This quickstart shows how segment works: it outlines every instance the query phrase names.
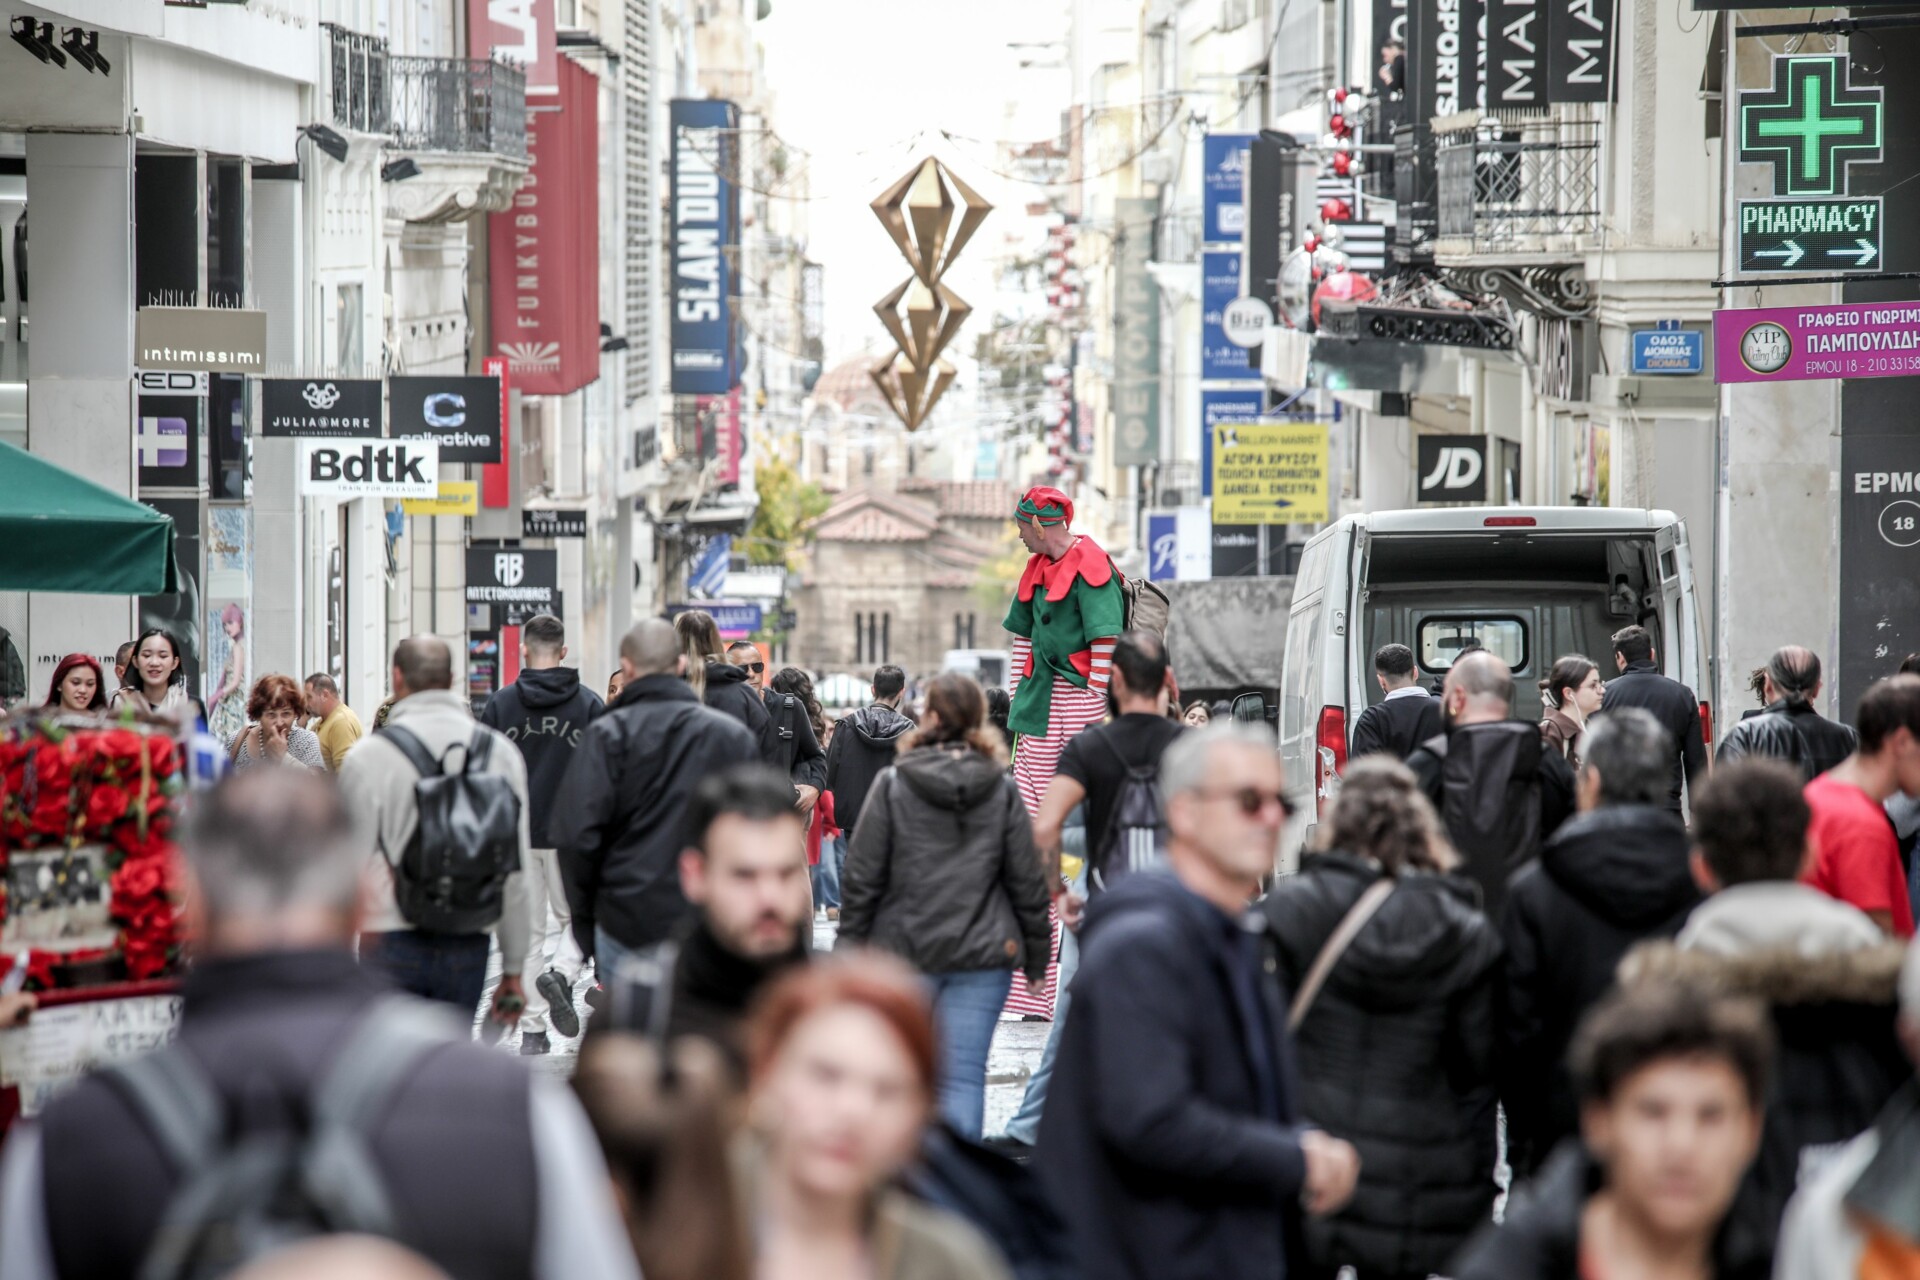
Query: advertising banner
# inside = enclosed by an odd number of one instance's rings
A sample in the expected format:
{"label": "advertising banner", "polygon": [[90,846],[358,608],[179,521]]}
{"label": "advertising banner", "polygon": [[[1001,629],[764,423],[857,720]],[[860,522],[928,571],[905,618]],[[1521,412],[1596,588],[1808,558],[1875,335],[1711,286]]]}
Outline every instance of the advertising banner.
{"label": "advertising banner", "polygon": [[477,514],[479,509],[478,484],[472,481],[440,481],[436,497],[426,499],[402,499],[403,514],[417,516],[469,516]]}
{"label": "advertising banner", "polygon": [[718,485],[731,486],[739,484],[742,453],[742,437],[740,427],[740,391],[736,386],[727,395],[695,398],[696,409],[703,433],[711,432],[707,438],[712,441],[712,454],[717,461],[716,480]]}
{"label": "advertising banner", "polygon": [[1257,366],[1251,363],[1248,349],[1236,345],[1226,337],[1223,323],[1225,310],[1240,295],[1240,271],[1241,255],[1238,250],[1210,251],[1202,253],[1202,278],[1201,379],[1250,381],[1258,378]]}
{"label": "advertising banner", "polygon": [[1416,438],[1416,500],[1423,504],[1474,503],[1487,501],[1489,476],[1488,451],[1491,438],[1484,435],[1445,436],[1422,434]]}
{"label": "advertising banner", "polygon": [[1201,465],[1202,496],[1212,495],[1212,444],[1216,426],[1232,423],[1251,423],[1259,420],[1264,410],[1264,392],[1256,388],[1243,389],[1202,389],[1201,396],[1202,452]]}
{"label": "advertising banner", "polygon": [[212,308],[155,306],[138,308],[136,320],[136,366],[143,370],[196,370],[259,375],[264,370],[267,323],[266,311]]}
{"label": "advertising banner", "polygon": [[475,58],[504,60],[524,70],[528,97],[551,96],[558,91],[561,58],[557,55],[556,0],[468,0],[469,53]]}
{"label": "advertising banner", "polygon": [[670,618],[692,610],[704,611],[712,617],[723,638],[740,638],[763,629],[764,617],[763,605],[756,603],[737,603],[702,602],[695,604],[670,604],[667,610]]}
{"label": "advertising banner", "polygon": [[263,379],[263,435],[270,437],[343,438],[381,438],[385,436],[382,382],[378,379]]}
{"label": "advertising banner", "polygon": [[582,538],[587,537],[588,525],[587,512],[583,509],[524,508],[522,514],[523,537]]}
{"label": "advertising banner", "polygon": [[1316,195],[1319,160],[1293,143],[1290,136],[1268,131],[1259,135],[1250,149],[1246,190],[1247,212],[1245,245],[1248,295],[1265,303],[1270,310],[1277,309],[1279,277],[1281,266],[1301,243],[1310,220],[1317,214]]}
{"label": "advertising banner", "polygon": [[550,611],[556,606],[558,551],[520,548],[469,548],[465,552],[465,600],[470,605],[522,605]]}
{"label": "advertising banner", "polygon": [[[1615,0],[1485,0],[1484,107],[1489,110],[1537,110],[1554,103],[1611,102],[1617,14]],[[1464,6],[1478,7],[1481,0],[1465,0]]]}
{"label": "advertising banner", "polygon": [[1160,460],[1160,304],[1158,289],[1148,270],[1154,247],[1154,227],[1158,212],[1157,198],[1121,198],[1116,201],[1117,238],[1114,250],[1116,279],[1115,350],[1113,365],[1114,463],[1121,466],[1150,465]]}
{"label": "advertising banner", "polygon": [[1237,244],[1243,240],[1246,222],[1243,194],[1244,175],[1254,134],[1207,134],[1204,139],[1202,176],[1203,206],[1202,238],[1205,243]]}
{"label": "advertising banner", "polygon": [[1867,303],[1719,310],[1714,313],[1715,382],[1722,383],[1920,375],[1920,303]]}
{"label": "advertising banner", "polygon": [[397,440],[359,443],[307,439],[302,441],[299,492],[305,496],[411,498],[436,498],[439,486],[439,450],[431,444]]}
{"label": "advertising banner", "polygon": [[1206,507],[1193,506],[1149,513],[1147,546],[1148,578],[1153,581],[1182,581],[1205,580],[1211,577],[1212,551],[1212,528]]}
{"label": "advertising banner", "polygon": [[160,395],[143,393],[138,396],[134,430],[138,488],[142,491],[162,489],[198,490],[201,481],[202,423],[207,399],[193,395]]}
{"label": "advertising banner", "polygon": [[1612,80],[1617,13],[1614,0],[1547,0],[1550,6],[1549,25],[1548,96],[1551,103],[1602,103],[1612,101]]}
{"label": "advertising banner", "polygon": [[[438,443],[440,462],[497,463],[502,462],[500,380],[489,377],[446,376],[442,377],[390,377],[391,438],[398,440],[432,441]],[[433,496],[431,491],[417,496]]]}
{"label": "advertising banner", "polygon": [[1840,520],[1839,691],[1842,705],[1857,700],[1872,682],[1895,671],[1903,655],[1920,648],[1920,438],[1910,434],[1868,434],[1843,428],[1841,441]]}
{"label": "advertising banner", "polygon": [[1524,110],[1544,108],[1549,100],[1544,51],[1549,41],[1548,14],[1553,0],[1487,0],[1488,54],[1486,96],[1489,110]]}
{"label": "advertising banner", "polygon": [[1329,517],[1329,426],[1323,423],[1258,423],[1214,428],[1212,518],[1217,524],[1297,524],[1325,522]]}
{"label": "advertising banner", "polygon": [[489,216],[489,258],[492,350],[507,361],[516,385],[529,395],[565,395],[597,379],[599,372],[599,296],[598,79],[572,58],[560,60],[558,103],[530,113],[528,128],[530,179],[514,196],[512,210]]}
{"label": "advertising banner", "polygon": [[672,195],[668,222],[671,248],[671,393],[678,395],[724,395],[736,384],[738,367],[729,297],[734,293],[728,253],[738,245],[738,209],[733,178],[737,164],[738,109],[731,101],[676,99],[671,104]]}

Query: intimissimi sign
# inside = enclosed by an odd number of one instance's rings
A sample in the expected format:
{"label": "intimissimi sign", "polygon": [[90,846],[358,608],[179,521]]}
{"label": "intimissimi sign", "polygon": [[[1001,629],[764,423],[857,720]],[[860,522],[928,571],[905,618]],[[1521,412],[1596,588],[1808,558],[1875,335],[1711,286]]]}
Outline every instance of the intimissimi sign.
{"label": "intimissimi sign", "polygon": [[738,109],[731,101],[678,99],[671,102],[672,156],[671,242],[672,246],[671,391],[677,395],[725,395],[737,383],[738,365],[730,303],[732,270],[728,255],[738,244],[738,206],[733,179],[737,154]]}

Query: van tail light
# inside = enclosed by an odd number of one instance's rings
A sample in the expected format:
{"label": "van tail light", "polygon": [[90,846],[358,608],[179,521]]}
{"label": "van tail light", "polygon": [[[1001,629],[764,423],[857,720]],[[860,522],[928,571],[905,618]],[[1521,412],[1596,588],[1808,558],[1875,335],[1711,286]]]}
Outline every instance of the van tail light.
{"label": "van tail light", "polygon": [[1703,740],[1710,756],[1714,740],[1714,734],[1713,715],[1711,705],[1703,700],[1698,703]]}
{"label": "van tail light", "polygon": [[1530,516],[1491,516],[1483,519],[1483,527],[1537,527],[1537,518]]}
{"label": "van tail light", "polygon": [[1348,763],[1345,708],[1325,705],[1320,714],[1317,725],[1315,794],[1317,815],[1323,816],[1334,795],[1338,778]]}

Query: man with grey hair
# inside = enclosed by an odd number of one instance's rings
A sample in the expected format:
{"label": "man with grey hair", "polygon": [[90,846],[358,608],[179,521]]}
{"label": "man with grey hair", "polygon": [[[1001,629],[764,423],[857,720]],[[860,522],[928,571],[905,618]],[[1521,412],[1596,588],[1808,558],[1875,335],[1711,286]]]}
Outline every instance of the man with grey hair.
{"label": "man with grey hair", "polygon": [[1514,681],[1506,662],[1484,649],[1472,649],[1458,656],[1446,674],[1440,698],[1446,731],[1422,743],[1406,761],[1439,814],[1452,844],[1462,857],[1461,870],[1479,884],[1488,917],[1497,919],[1510,874],[1536,857],[1543,839],[1557,828],[1573,807],[1573,775],[1558,751],[1544,751],[1537,726],[1512,718]]}
{"label": "man with grey hair", "polygon": [[[393,993],[353,957],[366,858],[342,797],[330,781],[303,771],[257,770],[235,776],[197,797],[182,838],[197,959],[185,978],[177,1042],[148,1059],[83,1079],[9,1139],[0,1180],[0,1276],[7,1280],[140,1275],[164,1223],[235,1266],[270,1239],[263,1227],[309,1225],[324,1193],[314,1183],[279,1179],[271,1153],[284,1150],[309,1171],[323,1164],[308,1136],[319,1113],[360,1140],[327,1148],[362,1150],[352,1209],[333,1199],[333,1229],[381,1230],[453,1276],[638,1278],[598,1145],[578,1104],[566,1086],[468,1042],[468,1027],[436,1006]],[[203,1177],[221,1178],[228,1197],[216,1210],[183,1195]],[[250,1203],[236,1161],[246,1161],[275,1200]],[[357,1092],[365,1105],[337,1106],[344,1092]]]}
{"label": "man with grey hair", "polygon": [[1583,1014],[1612,984],[1625,952],[1644,939],[1672,939],[1701,898],[1689,867],[1689,836],[1678,815],[1667,806],[1672,739],[1650,712],[1631,707],[1598,715],[1589,723],[1576,797],[1578,812],[1548,839],[1538,859],[1512,876],[1500,925],[1505,946],[1503,1090],[1511,1161],[1521,1174],[1529,1173],[1578,1127],[1577,1107],[1565,1061],[1567,1047]]}
{"label": "man with grey hair", "polygon": [[[531,866],[527,774],[522,756],[505,736],[475,722],[466,699],[453,691],[453,654],[444,639],[422,635],[403,640],[394,651],[391,678],[395,699],[386,724],[346,756],[339,780],[374,871],[370,890],[374,896],[361,942],[362,960],[383,970],[397,986],[416,995],[453,1004],[471,1017],[481,1000],[489,957],[489,932],[497,936],[503,971],[493,997],[490,1018],[502,1026],[515,1023],[526,1001],[521,976],[529,945],[531,918],[524,869]],[[504,778],[518,803],[517,856],[500,889],[500,914],[488,925],[465,933],[426,927],[404,914],[396,890],[396,874],[420,826],[418,785],[428,756],[446,776],[462,771],[477,747],[485,752],[482,772]]]}
{"label": "man with grey hair", "polygon": [[630,955],[668,939],[689,913],[677,872],[687,803],[702,779],[732,766],[760,759],[759,743],[752,732],[732,717],[704,706],[683,677],[687,663],[672,623],[653,618],[636,625],[621,641],[620,664],[627,681],[618,698],[589,726],[554,798],[548,831],[558,850],[576,940],[584,954],[593,957],[603,985]]}
{"label": "man with grey hair", "polygon": [[1279,761],[1269,736],[1233,724],[1179,736],[1160,757],[1159,774],[1168,833],[1167,868],[1129,874],[1091,902],[1081,934],[1082,957],[1039,1136],[1036,1165],[1072,1235],[1073,1253],[1086,1275],[1136,1280],[1176,1275],[1286,1275],[1286,1241],[1298,1233],[1294,1213],[1333,1213],[1351,1197],[1359,1161],[1351,1145],[1305,1126],[1299,1116],[1284,1001],[1260,918],[1247,904],[1274,866],[1281,830],[1291,810]]}
{"label": "man with grey hair", "polygon": [[[1920,1115],[1910,1085],[1891,1101],[1873,1125],[1801,1183],[1786,1212],[1779,1236],[1773,1275],[1776,1280],[1858,1280],[1862,1277],[1912,1275],[1920,1265],[1920,1223],[1916,1223],[1913,1206],[1920,1203]],[[1908,946],[1898,983],[1898,1035],[1907,1056],[1920,1065],[1920,947]]]}

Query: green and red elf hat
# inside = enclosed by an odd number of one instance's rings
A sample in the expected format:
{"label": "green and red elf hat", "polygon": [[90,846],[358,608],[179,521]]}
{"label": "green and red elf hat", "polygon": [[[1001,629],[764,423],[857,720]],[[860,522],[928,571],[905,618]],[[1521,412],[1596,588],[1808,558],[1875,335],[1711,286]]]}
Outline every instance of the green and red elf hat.
{"label": "green and red elf hat", "polygon": [[1070,524],[1074,513],[1073,503],[1064,493],[1056,488],[1045,486],[1035,486],[1027,491],[1018,506],[1015,518],[1043,526]]}

